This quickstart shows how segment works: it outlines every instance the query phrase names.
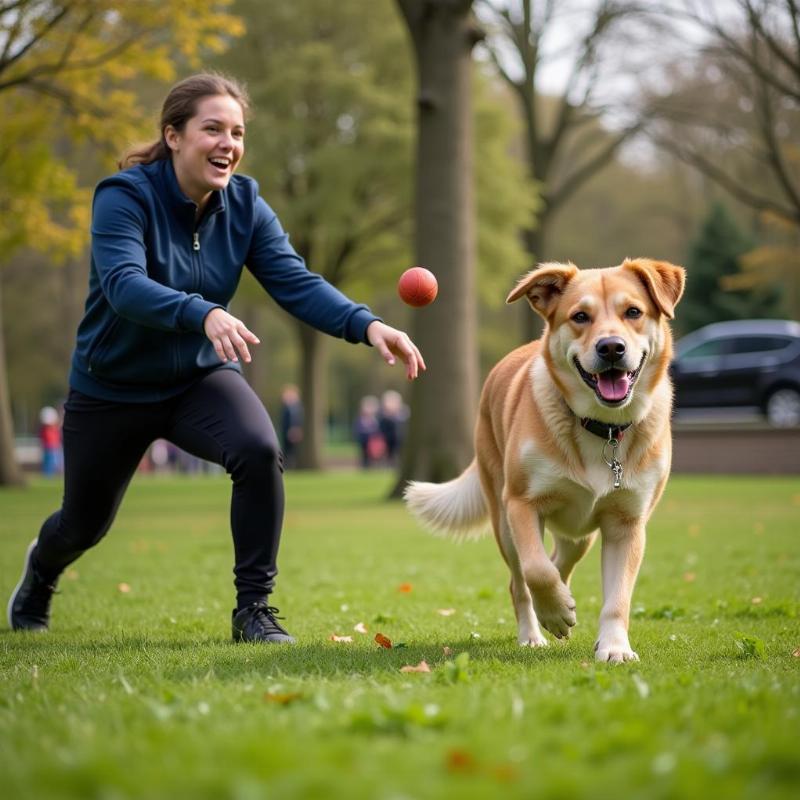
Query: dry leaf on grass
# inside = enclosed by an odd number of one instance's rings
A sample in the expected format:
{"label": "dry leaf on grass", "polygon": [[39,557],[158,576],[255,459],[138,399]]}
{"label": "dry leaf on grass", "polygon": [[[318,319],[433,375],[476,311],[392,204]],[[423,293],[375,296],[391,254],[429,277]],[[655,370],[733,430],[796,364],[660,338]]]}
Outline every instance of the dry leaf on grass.
{"label": "dry leaf on grass", "polygon": [[122,582],[124,583],[119,583],[117,588],[120,593],[128,593],[132,590],[129,584]]}
{"label": "dry leaf on grass", "polygon": [[354,626],[354,631],[361,634],[365,634],[369,631],[366,626],[363,622],[360,622]]}
{"label": "dry leaf on grass", "polygon": [[377,633],[373,640],[382,647],[388,649],[392,649],[393,645],[391,640],[387,637],[380,633]]}
{"label": "dry leaf on grass", "polygon": [[412,592],[413,588],[412,583],[401,583],[397,588],[398,591],[402,593],[408,593]]}
{"label": "dry leaf on grass", "polygon": [[683,576],[683,580],[688,583],[694,582],[696,579],[696,573],[692,572],[685,572]]}
{"label": "dry leaf on grass", "polygon": [[332,634],[328,637],[329,641],[344,643],[352,643],[353,639],[350,635],[341,636],[334,634]]}
{"label": "dry leaf on grass", "polygon": [[751,603],[754,605],[758,605],[762,603],[763,601],[762,597],[756,596],[751,599]]}
{"label": "dry leaf on grass", "polygon": [[798,647],[792,652],[792,656],[796,658],[800,658],[800,647]]}
{"label": "dry leaf on grass", "polygon": [[455,613],[455,609],[451,608],[441,608],[436,610],[439,615],[446,616],[450,616]]}
{"label": "dry leaf on grass", "polygon": [[281,705],[287,705],[300,699],[304,696],[301,692],[272,692],[266,691],[263,696],[264,701]]}
{"label": "dry leaf on grass", "polygon": [[452,749],[446,753],[446,767],[449,772],[474,772],[477,767],[476,761],[472,754],[464,750],[456,749]]}
{"label": "dry leaf on grass", "polygon": [[422,660],[415,666],[411,665],[407,665],[400,668],[400,671],[404,673],[429,673],[432,671],[426,661]]}
{"label": "dry leaf on grass", "polygon": [[453,653],[452,649],[448,646],[444,646],[443,649],[443,655],[446,657],[450,657]]}

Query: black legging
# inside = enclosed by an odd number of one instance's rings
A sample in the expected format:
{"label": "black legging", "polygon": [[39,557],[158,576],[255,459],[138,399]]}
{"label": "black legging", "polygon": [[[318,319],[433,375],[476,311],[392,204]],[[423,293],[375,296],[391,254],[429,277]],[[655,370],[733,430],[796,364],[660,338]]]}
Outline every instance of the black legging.
{"label": "black legging", "polygon": [[49,517],[42,526],[35,555],[37,568],[44,577],[55,579],[65,568],[105,535],[112,523],[129,482],[149,445],[156,439],[165,438],[193,455],[222,465],[232,477],[231,523],[235,555],[234,573],[238,607],[265,599],[273,588],[284,507],[283,458],[269,414],[241,374],[228,368],[214,371],[177,397],[154,403],[122,403],[99,400],[71,390],[66,404],[63,431],[65,489],[62,509]]}

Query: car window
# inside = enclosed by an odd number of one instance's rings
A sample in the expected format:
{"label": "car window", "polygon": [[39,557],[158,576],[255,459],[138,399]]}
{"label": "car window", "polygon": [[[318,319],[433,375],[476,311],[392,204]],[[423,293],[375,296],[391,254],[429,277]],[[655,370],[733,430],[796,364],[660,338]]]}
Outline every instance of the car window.
{"label": "car window", "polygon": [[784,349],[790,345],[793,341],[791,337],[777,336],[747,336],[737,337],[731,341],[730,350],[731,354],[740,354],[772,352]]}
{"label": "car window", "polygon": [[713,339],[702,343],[694,347],[689,349],[680,355],[680,360],[683,361],[689,359],[704,358],[711,357],[723,354],[726,350],[726,340],[722,339]]}

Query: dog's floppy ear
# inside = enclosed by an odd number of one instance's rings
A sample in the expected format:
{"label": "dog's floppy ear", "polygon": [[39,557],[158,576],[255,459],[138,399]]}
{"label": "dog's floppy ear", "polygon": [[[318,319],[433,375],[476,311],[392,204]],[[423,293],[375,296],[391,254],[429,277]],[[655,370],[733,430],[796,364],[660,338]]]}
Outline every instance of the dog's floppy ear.
{"label": "dog's floppy ear", "polygon": [[685,282],[685,270],[681,267],[662,261],[656,261],[649,259],[625,259],[622,266],[635,272],[637,276],[642,281],[656,306],[668,319],[674,319],[674,309],[683,294]]}
{"label": "dog's floppy ear", "polygon": [[525,295],[532,308],[546,319],[551,315],[558,297],[562,294],[567,283],[577,274],[578,270],[573,263],[564,264],[553,262],[542,264],[521,278],[515,287],[506,299],[506,303],[511,303]]}

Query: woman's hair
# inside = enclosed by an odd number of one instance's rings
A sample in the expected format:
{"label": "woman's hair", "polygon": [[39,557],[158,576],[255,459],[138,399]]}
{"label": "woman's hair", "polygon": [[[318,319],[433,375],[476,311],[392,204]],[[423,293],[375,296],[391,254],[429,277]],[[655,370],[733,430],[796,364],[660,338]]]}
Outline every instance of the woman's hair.
{"label": "woman's hair", "polygon": [[192,75],[180,81],[171,88],[163,104],[160,121],[160,139],[148,145],[134,147],[125,153],[118,163],[119,168],[123,169],[139,164],[146,164],[171,157],[171,151],[166,142],[165,133],[167,126],[171,126],[178,131],[182,131],[187,121],[196,114],[198,102],[207,96],[228,95],[237,101],[246,115],[249,109],[249,98],[245,87],[233,79],[218,73],[211,72]]}

